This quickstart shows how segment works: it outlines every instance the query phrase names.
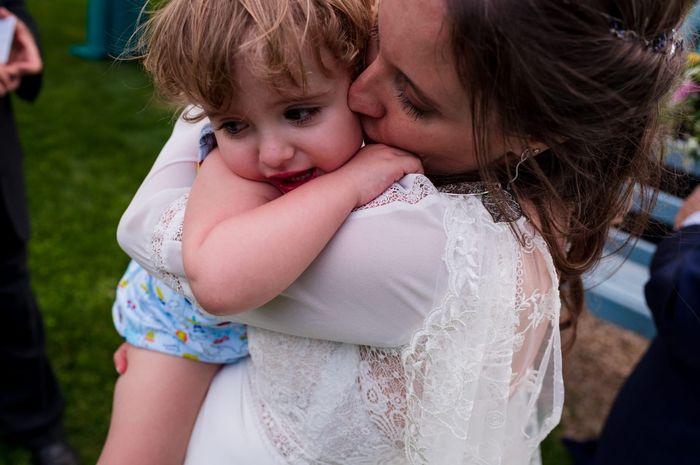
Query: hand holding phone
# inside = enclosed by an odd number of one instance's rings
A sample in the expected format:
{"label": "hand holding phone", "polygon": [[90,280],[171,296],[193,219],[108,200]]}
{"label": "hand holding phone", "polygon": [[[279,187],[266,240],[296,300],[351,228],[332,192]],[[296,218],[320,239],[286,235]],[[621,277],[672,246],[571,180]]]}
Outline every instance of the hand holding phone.
{"label": "hand holding phone", "polygon": [[5,64],[8,62],[15,33],[17,19],[13,16],[9,16],[5,18],[0,18],[0,64]]}

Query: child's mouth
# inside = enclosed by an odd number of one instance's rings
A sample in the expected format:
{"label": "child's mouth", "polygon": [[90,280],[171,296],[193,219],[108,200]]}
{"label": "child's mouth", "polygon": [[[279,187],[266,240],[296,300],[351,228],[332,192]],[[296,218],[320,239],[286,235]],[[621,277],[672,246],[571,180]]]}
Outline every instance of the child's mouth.
{"label": "child's mouth", "polygon": [[314,168],[302,171],[280,173],[268,178],[268,182],[271,184],[283,193],[287,193],[293,190],[318,176],[318,171]]}

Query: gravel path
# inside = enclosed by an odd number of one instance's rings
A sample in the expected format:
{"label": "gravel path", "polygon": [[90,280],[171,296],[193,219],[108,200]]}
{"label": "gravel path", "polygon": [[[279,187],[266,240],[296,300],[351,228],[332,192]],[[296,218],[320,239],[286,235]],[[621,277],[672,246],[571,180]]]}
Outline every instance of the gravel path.
{"label": "gravel path", "polygon": [[[564,354],[563,362],[566,397],[562,421],[562,435],[580,440],[593,437],[598,435],[612,403],[621,385],[648,346],[648,341],[640,336],[586,313],[581,319],[577,332],[577,338],[573,349]],[[564,341],[568,336],[568,332],[563,332]]]}

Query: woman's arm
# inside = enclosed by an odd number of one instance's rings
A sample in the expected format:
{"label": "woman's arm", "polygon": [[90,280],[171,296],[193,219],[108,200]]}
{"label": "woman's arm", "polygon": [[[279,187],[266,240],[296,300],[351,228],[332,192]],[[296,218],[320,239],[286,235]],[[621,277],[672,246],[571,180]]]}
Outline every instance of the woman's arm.
{"label": "woman's arm", "polygon": [[[173,205],[187,196],[197,173],[199,140],[200,132],[206,121],[193,124],[185,121],[180,117],[176,122],[171,136],[161,151],[152,168],[144,180],[121,219],[117,231],[117,239],[123,250],[150,273],[155,276],[163,277],[154,260],[154,233],[164,226],[163,216]],[[184,270],[182,264],[180,241],[169,241],[163,242],[158,239],[160,257],[169,274],[184,278]]]}
{"label": "woman's arm", "polygon": [[315,179],[280,197],[272,186],[241,179],[230,171],[218,152],[207,158],[195,182],[188,202],[183,231],[183,260],[187,277],[195,298],[210,313],[222,315],[239,313],[265,304],[293,283],[318,255],[354,208],[370,201],[407,173],[419,171],[421,167],[418,159],[400,150],[378,145],[364,147],[353,159],[337,170]]}

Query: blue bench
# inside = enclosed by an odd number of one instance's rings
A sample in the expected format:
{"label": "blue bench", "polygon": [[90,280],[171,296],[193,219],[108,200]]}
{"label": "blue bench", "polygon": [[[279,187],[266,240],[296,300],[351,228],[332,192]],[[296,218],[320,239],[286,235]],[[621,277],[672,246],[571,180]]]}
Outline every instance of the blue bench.
{"label": "blue bench", "polygon": [[[630,238],[629,234],[619,229],[612,229],[605,249],[604,257],[598,265],[584,276],[584,285],[586,289],[586,303],[592,314],[635,332],[647,338],[652,338],[656,331],[652,316],[644,298],[644,286],[649,278],[649,265],[656,248],[655,244],[640,238]],[[659,192],[656,205],[650,218],[671,227],[683,200],[664,192]],[[638,209],[640,193],[636,192],[633,210]]]}
{"label": "blue bench", "polygon": [[[644,297],[644,286],[649,277],[649,264],[657,245],[643,239],[634,238],[621,250],[617,249],[630,237],[622,230],[613,230],[610,235],[604,258],[599,265],[584,276],[584,285],[586,289],[586,303],[592,314],[636,332],[647,338],[652,338],[656,331],[650,311],[646,305]],[[671,227],[682,203],[681,199],[660,191],[656,206],[650,217],[656,221]],[[687,174],[696,179],[700,179],[700,161],[690,162],[680,152],[672,152],[667,154],[664,161],[667,167],[674,171]],[[700,3],[692,9],[682,31],[689,37],[696,51],[700,52]]]}

